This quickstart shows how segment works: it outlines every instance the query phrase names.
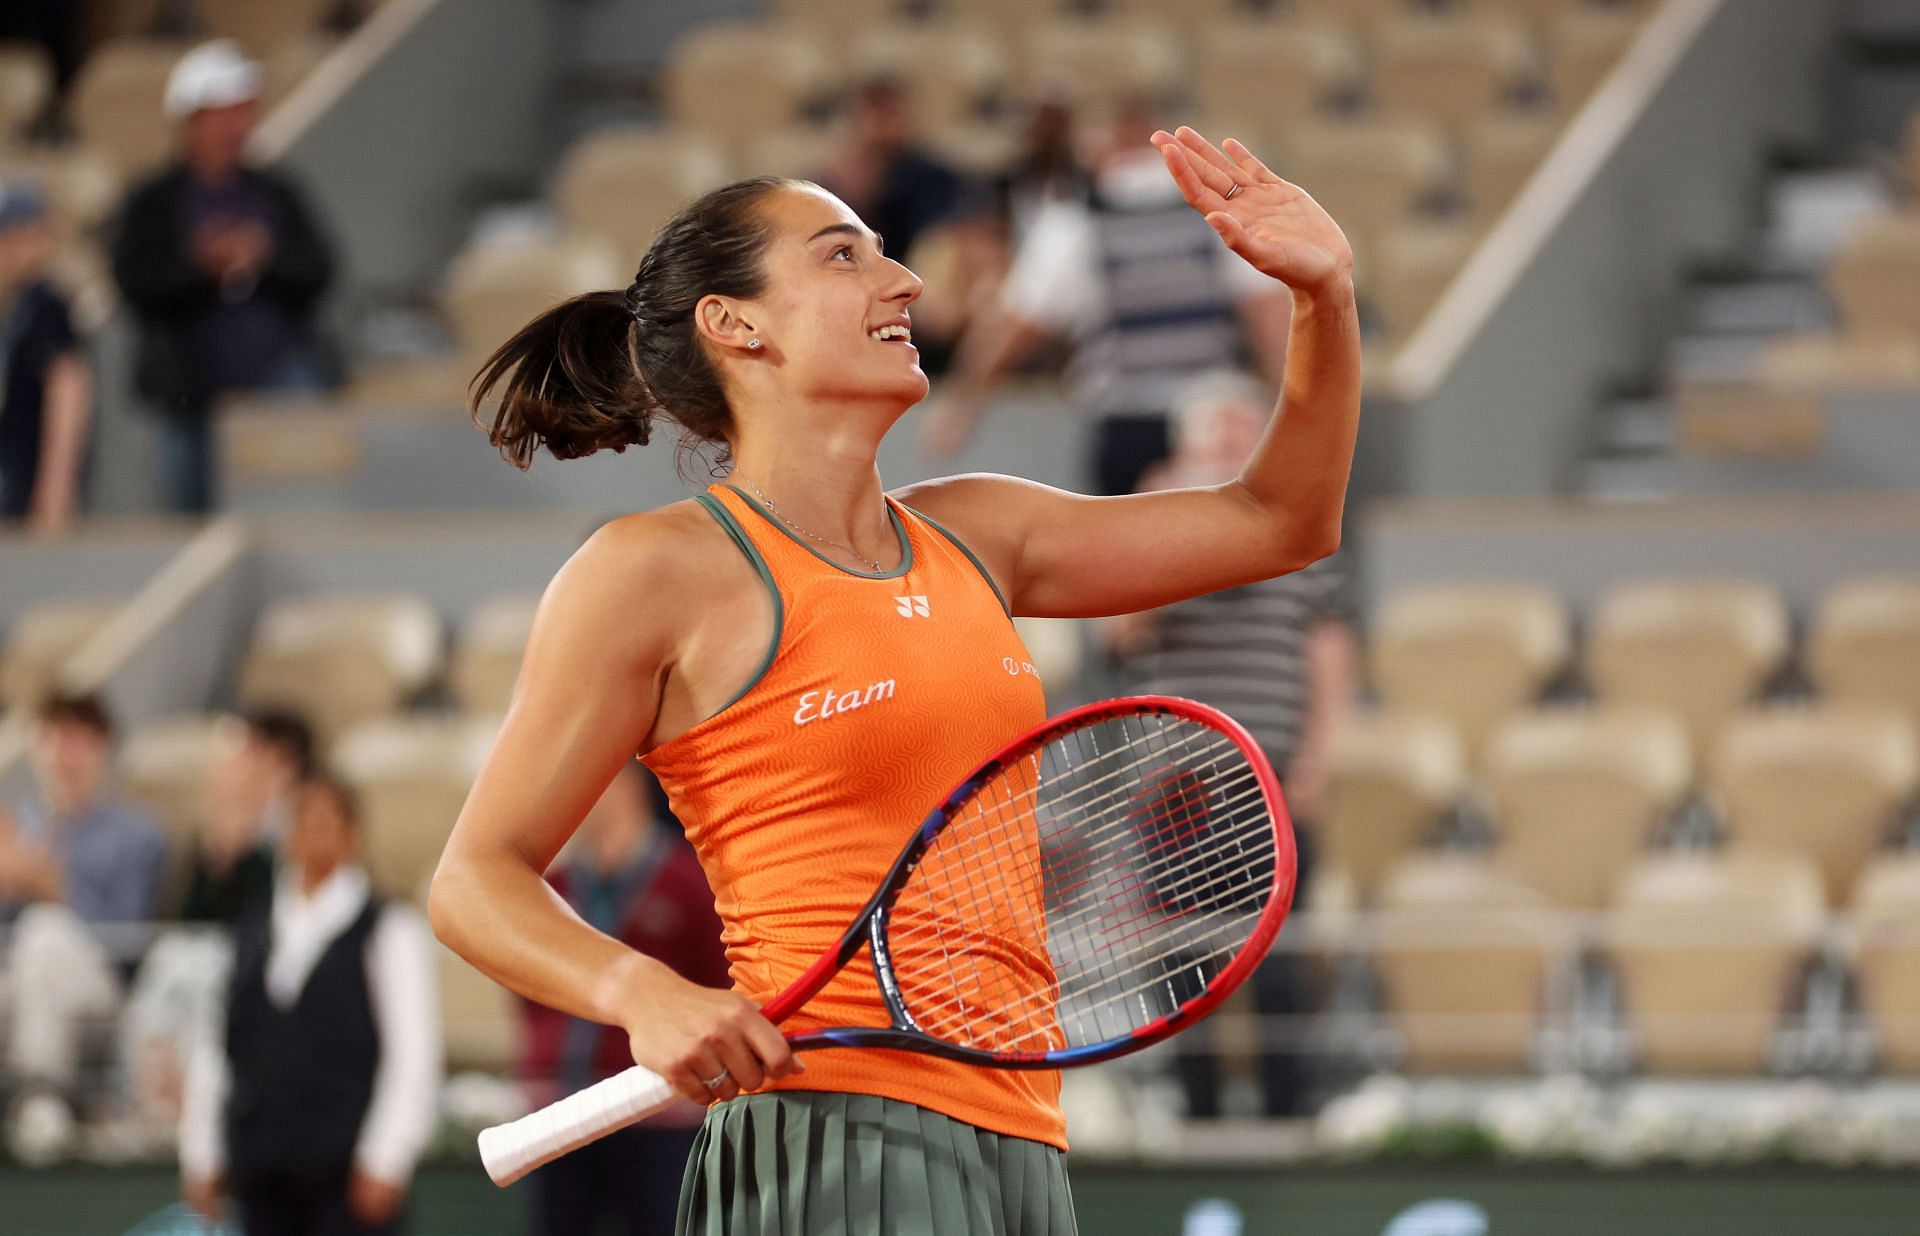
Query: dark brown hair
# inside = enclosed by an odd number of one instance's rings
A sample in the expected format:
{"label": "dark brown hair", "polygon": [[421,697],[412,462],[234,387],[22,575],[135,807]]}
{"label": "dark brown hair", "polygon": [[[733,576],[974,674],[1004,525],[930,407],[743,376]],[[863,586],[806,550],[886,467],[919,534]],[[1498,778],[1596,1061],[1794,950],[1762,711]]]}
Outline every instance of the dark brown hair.
{"label": "dark brown hair", "polygon": [[473,415],[479,423],[481,406],[498,386],[502,396],[488,428],[489,439],[507,460],[524,469],[542,445],[558,460],[648,443],[654,418],[664,416],[683,427],[683,447],[714,446],[725,459],[734,420],[716,367],[703,348],[693,320],[693,308],[706,294],[751,298],[763,293],[767,278],[762,258],[773,231],[759,207],[772,191],[806,183],[779,177],[758,177],[716,189],[687,206],[655,235],[629,289],[590,292],[560,303],[534,319],[490,356],[471,383]]}
{"label": "dark brown hair", "polygon": [[49,696],[42,702],[38,711],[38,719],[45,725],[74,724],[93,730],[102,740],[111,740],[115,728],[112,715],[99,695],[92,693],[57,692]]}

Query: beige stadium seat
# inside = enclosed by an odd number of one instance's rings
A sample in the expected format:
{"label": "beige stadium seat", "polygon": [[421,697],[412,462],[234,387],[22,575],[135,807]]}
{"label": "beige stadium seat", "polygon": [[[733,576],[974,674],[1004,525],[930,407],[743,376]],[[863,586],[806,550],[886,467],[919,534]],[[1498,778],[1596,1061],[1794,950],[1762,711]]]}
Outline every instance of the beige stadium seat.
{"label": "beige stadium seat", "polygon": [[539,601],[537,594],[511,593],[490,598],[476,606],[463,622],[449,668],[449,688],[463,711],[478,714],[503,714],[511,701],[517,676]]}
{"label": "beige stadium seat", "polygon": [[276,47],[317,34],[340,7],[338,0],[194,0],[201,20],[211,35],[236,39],[255,55],[264,55]]}
{"label": "beige stadium seat", "polygon": [[1874,217],[1859,225],[1842,245],[1829,268],[1825,285],[1849,331],[1862,334],[1892,334],[1920,338],[1920,297],[1913,294],[1920,285],[1920,209],[1910,209],[1905,212]]}
{"label": "beige stadium seat", "polygon": [[1533,1040],[1549,1007],[1550,979],[1567,962],[1573,938],[1565,915],[1555,911],[1538,892],[1504,878],[1480,856],[1434,852],[1408,858],[1393,868],[1382,886],[1373,939],[1373,964],[1382,986],[1387,1015],[1404,1047],[1403,1068],[1421,1072],[1515,1073],[1529,1071]]}
{"label": "beige stadium seat", "polygon": [[1325,856],[1324,868],[1340,871],[1360,903],[1369,902],[1387,870],[1406,853],[1434,836],[1444,825],[1466,785],[1466,769],[1459,741],[1447,723],[1428,714],[1380,712],[1352,719],[1333,737],[1324,805],[1317,822]]}
{"label": "beige stadium seat", "polygon": [[1781,855],[1688,853],[1649,857],[1627,875],[1606,921],[1603,944],[1619,981],[1622,1001],[1644,1070],[1664,1074],[1752,1074],[1768,1070],[1775,1033],[1798,975],[1818,942],[1824,922],[1820,876],[1809,860]]}
{"label": "beige stadium seat", "polygon": [[1376,32],[1371,46],[1373,99],[1387,117],[1415,119],[1456,131],[1484,115],[1506,108],[1538,71],[1532,44],[1519,28],[1501,20],[1435,16],[1400,18],[1383,23]]}
{"label": "beige stadium seat", "polygon": [[1568,654],[1569,619],[1562,601],[1548,589],[1526,584],[1481,583],[1410,588],[1387,599],[1380,611],[1370,643],[1371,679],[1386,705],[1397,710],[1432,712],[1448,720],[1461,739],[1471,767],[1475,765],[1488,735],[1507,716],[1532,704],[1563,666]]}
{"label": "beige stadium seat", "polygon": [[107,598],[72,598],[40,603],[21,611],[5,634],[4,644],[0,644],[0,699],[10,706],[32,707],[59,684],[64,665],[121,610],[122,600]]}
{"label": "beige stadium seat", "polygon": [[1417,329],[1471,257],[1481,240],[1482,230],[1471,222],[1456,220],[1414,222],[1395,229],[1380,240],[1369,284],[1374,302],[1383,317],[1388,337],[1402,342]]}
{"label": "beige stadium seat", "polygon": [[822,100],[835,78],[818,32],[804,26],[781,26],[768,23],[721,22],[699,27],[685,36],[675,47],[663,75],[663,91],[670,115],[682,126],[736,147],[768,132],[799,122],[808,108]]}
{"label": "beige stadium seat", "polygon": [[1781,851],[1809,856],[1820,866],[1830,906],[1843,905],[1863,864],[1886,842],[1920,787],[1920,739],[1913,724],[1898,712],[1843,706],[1777,708],[1738,717],[1726,726],[1708,764],[1708,783],[1718,802],[1731,844],[1746,849]]}
{"label": "beige stadium seat", "polygon": [[907,85],[916,122],[923,131],[951,126],[975,117],[984,105],[1004,95],[1011,77],[1011,68],[1001,42],[985,27],[955,23],[866,25],[854,38],[852,52],[853,78],[861,79],[884,75],[898,78]]}
{"label": "beige stadium seat", "polygon": [[73,85],[69,103],[70,116],[82,142],[124,176],[153,168],[171,155],[175,140],[175,122],[165,113],[163,103],[166,83],[175,63],[188,48],[183,44],[156,40],[126,40],[107,44],[94,51],[83,65]]}
{"label": "beige stadium seat", "polygon": [[1558,117],[1531,113],[1495,113],[1472,123],[1463,134],[1462,181],[1472,215],[1484,225],[1492,223],[1515,199],[1551,151],[1564,126]]}
{"label": "beige stadium seat", "polygon": [[820,176],[834,155],[840,137],[831,126],[801,125],[767,133],[746,144],[734,163],[735,174],[744,177],[771,175],[810,179]]}
{"label": "beige stadium seat", "polygon": [[[1002,173],[1020,154],[1023,144],[1020,130],[1004,123],[987,120],[974,120],[955,123],[926,131],[922,136],[926,146],[951,167],[963,174],[988,180]],[[931,229],[922,235],[937,238],[943,229]],[[905,259],[912,265],[912,254]]]}
{"label": "beige stadium seat", "polygon": [[1756,372],[1759,384],[1773,389],[1822,393],[1844,391],[1920,391],[1920,335],[1841,333],[1809,333],[1769,339],[1762,345]]}
{"label": "beige stadium seat", "polygon": [[934,0],[933,10],[937,17],[981,25],[1004,32],[1015,37],[1026,28],[1070,15],[1078,7],[1077,0]]}
{"label": "beige stadium seat", "polygon": [[51,59],[43,48],[35,44],[20,42],[0,42],[0,151],[4,151],[21,136],[26,128],[41,116],[53,93],[53,69]]}
{"label": "beige stadium seat", "polygon": [[85,23],[87,42],[94,46],[109,40],[145,37],[154,33],[169,0],[89,0],[87,4],[74,6],[81,11]]}
{"label": "beige stadium seat", "polygon": [[1685,797],[1693,768],[1685,732],[1664,714],[1626,708],[1548,709],[1512,718],[1496,732],[1488,748],[1484,774],[1498,835],[1494,861],[1514,878],[1541,890],[1560,905],[1581,909],[1601,908],[1613,891],[1621,873],[1630,866]]}
{"label": "beige stadium seat", "polygon": [[1369,32],[1383,23],[1418,14],[1423,9],[1420,0],[1291,0],[1286,12],[1298,20],[1343,24],[1357,31]]}
{"label": "beige stadium seat", "polygon": [[1026,92],[1033,98],[1058,92],[1079,105],[1098,109],[1137,95],[1163,99],[1185,84],[1183,49],[1166,25],[1156,22],[1110,19],[1073,19],[1047,22],[1029,29],[1021,43],[1021,76]]}
{"label": "beige stadium seat", "polygon": [[512,1069],[519,1057],[523,1020],[518,1001],[509,991],[483,974],[446,947],[436,944],[436,951],[445,1064],[449,1073],[472,1070],[501,1074]]}
{"label": "beige stadium seat", "polygon": [[222,726],[239,722],[218,715],[196,714],[172,717],[142,725],[127,736],[118,757],[120,783],[128,795],[152,809],[179,843],[198,834],[204,824],[207,809],[206,786],[210,767],[228,733]]}
{"label": "beige stadium seat", "polygon": [[439,617],[425,597],[406,594],[360,594],[338,593],[290,597],[271,603],[258,620],[241,669],[240,696],[250,705],[278,704],[302,713],[325,742],[336,739],[356,723],[398,710],[430,682],[440,667],[442,638]]}
{"label": "beige stadium seat", "polygon": [[1446,144],[1425,125],[1377,121],[1315,121],[1291,125],[1278,148],[1279,159],[1266,161],[1313,196],[1339,223],[1357,256],[1356,275],[1364,284],[1370,275],[1366,260],[1379,238],[1409,220],[1450,182],[1451,163]]}
{"label": "beige stadium seat", "polygon": [[[1362,67],[1353,40],[1337,27],[1286,24],[1242,19],[1208,24],[1201,29],[1193,74],[1194,101],[1203,115],[1247,121],[1257,133],[1269,133],[1286,124],[1322,111],[1329,101],[1353,89],[1362,76]],[[1238,131],[1228,130],[1221,136],[1239,136]],[[1251,145],[1255,137],[1241,139]]]}
{"label": "beige stadium seat", "polygon": [[1648,706],[1672,713],[1684,723],[1697,750],[1704,752],[1726,719],[1758,698],[1787,659],[1790,646],[1790,620],[1783,600],[1769,583],[1747,580],[1673,579],[1638,581],[1615,587],[1602,599],[1591,618],[1585,648],[1585,676],[1600,700],[1608,704]]}
{"label": "beige stadium seat", "polygon": [[1889,1071],[1905,1074],[1920,1073],[1920,853],[1910,851],[1877,858],[1865,870],[1852,899],[1850,921],[1853,931],[1853,968],[1858,980],[1860,1001],[1877,1038],[1881,1065]]}
{"label": "beige stadium seat", "polygon": [[1547,82],[1556,102],[1567,112],[1581,105],[1601,85],[1631,47],[1643,24],[1643,16],[1632,10],[1587,7],[1575,9],[1549,22],[1546,33]]}
{"label": "beige stadium seat", "polygon": [[1834,587],[1821,602],[1810,632],[1808,666],[1823,696],[1837,702],[1889,705],[1903,711],[1916,725],[1920,725],[1920,577],[1885,576],[1853,580]]}
{"label": "beige stadium seat", "polygon": [[476,363],[508,340],[533,318],[560,301],[584,292],[626,286],[638,261],[624,261],[607,242],[587,237],[555,238],[517,234],[473,242],[452,262],[442,300],[460,358]]}
{"label": "beige stadium seat", "polygon": [[98,240],[105,224],[118,206],[123,193],[122,180],[110,163],[96,153],[76,146],[63,149],[42,148],[7,157],[5,175],[22,177],[40,187],[47,199],[51,227],[56,245],[64,248]]}
{"label": "beige stadium seat", "polygon": [[637,267],[657,230],[693,199],[729,181],[725,151],[698,135],[669,128],[624,126],[599,130],[573,143],[553,178],[551,194],[557,211],[572,231],[604,241],[631,267]]}
{"label": "beige stadium seat", "polygon": [[269,108],[275,107],[289,96],[325,61],[339,49],[343,41],[340,36],[316,33],[285,41],[273,47],[263,58],[264,77],[263,102]]}
{"label": "beige stadium seat", "polygon": [[1677,382],[1673,399],[1679,440],[1685,453],[1709,458],[1803,459],[1817,454],[1825,437],[1825,411],[1817,392],[1772,387],[1751,381],[1687,378]]}
{"label": "beige stadium seat", "polygon": [[355,725],[333,746],[334,765],[360,794],[362,811],[362,849],[372,881],[389,897],[413,896],[431,875],[497,730],[497,719],[392,716],[375,718]]}

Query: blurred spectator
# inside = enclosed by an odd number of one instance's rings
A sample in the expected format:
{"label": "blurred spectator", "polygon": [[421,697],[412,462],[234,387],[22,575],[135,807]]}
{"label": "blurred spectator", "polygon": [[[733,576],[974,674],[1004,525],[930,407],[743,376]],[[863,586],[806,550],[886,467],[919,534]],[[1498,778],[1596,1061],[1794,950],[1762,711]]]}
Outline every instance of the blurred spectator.
{"label": "blurred spectator", "polygon": [[30,184],[0,182],[0,384],[0,520],[26,520],[33,531],[61,532],[78,509],[92,396],[90,371],[73,326],[68,303],[46,273],[54,245],[44,197]]}
{"label": "blurred spectator", "polygon": [[331,256],[300,191],[279,175],[244,165],[246,145],[259,117],[262,69],[229,40],[204,44],[183,57],[170,78],[165,96],[167,112],[181,120],[180,159],[132,192],[119,217],[113,247],[114,276],[139,319],[141,337],[135,375],[137,388],[161,412],[163,485],[172,509],[195,512],[210,510],[214,500],[212,414],[217,397],[228,391],[301,391],[326,385],[326,367],[315,324],[315,307],[331,276]]}
{"label": "blurred spectator", "polygon": [[1091,483],[1099,494],[1128,494],[1168,449],[1167,416],[1180,390],[1200,373],[1247,358],[1277,387],[1283,370],[1290,306],[1287,290],[1232,253],[1183,197],[1149,138],[1153,107],[1137,99],[1119,108],[1102,142],[1092,190],[1086,202],[1056,201],[1042,208],[1018,249],[995,311],[977,321],[961,344],[951,380],[926,421],[924,448],[937,459],[953,455],[966,443],[996,386],[1015,365],[1050,335],[1068,335],[1077,343],[1070,374],[1076,403],[1097,420]]}
{"label": "blurred spectator", "polygon": [[1036,101],[1025,120],[1022,145],[1006,172],[996,181],[1014,239],[1021,240],[1046,207],[1055,202],[1084,203],[1092,180],[1077,148],[1074,115],[1070,102],[1062,96]]}
{"label": "blurred spectator", "polygon": [[[702,985],[725,987],[731,985],[711,891],[690,848],[675,831],[657,822],[643,773],[631,763],[618,774],[547,875],[550,883],[587,923]],[[533,1173],[533,1232],[538,1236],[563,1236],[594,1231],[602,1215],[610,1215],[634,1235],[672,1232],[682,1172],[703,1112],[689,1103],[577,1150]],[[527,1003],[523,1073],[540,1105],[620,1071],[634,1063],[627,1037],[621,1029],[572,1018],[543,1006]]]}
{"label": "blurred spectator", "polygon": [[250,901],[271,894],[275,845],[288,834],[297,787],[313,772],[314,740],[310,727],[299,716],[278,709],[260,709],[225,725],[220,748],[208,770],[207,817],[195,846],[180,918],[190,922],[232,922]]}
{"label": "blurred spectator", "polygon": [[396,1233],[409,1180],[432,1131],[442,1068],[436,973],[427,928],[416,911],[377,898],[358,859],[359,810],[350,789],[332,777],[317,773],[302,784],[285,850],[285,867],[268,904],[256,906],[234,929],[235,954],[222,1031],[203,1036],[189,1073],[179,1141],[186,1200],[205,1216],[218,1214],[223,1193],[235,1199],[241,1227],[248,1233]]}
{"label": "blurred spectator", "polygon": [[881,237],[888,255],[905,261],[925,233],[948,219],[959,205],[965,185],[962,177],[920,146],[915,139],[906,83],[886,76],[870,79],[857,89],[847,110],[845,138],[835,146],[838,152],[832,163],[817,175],[818,182],[845,202]]}
{"label": "blurred spectator", "polygon": [[121,1000],[121,979],[96,929],[150,920],[165,855],[164,836],[142,812],[112,800],[107,789],[114,726],[103,704],[93,696],[54,696],[42,708],[32,754],[37,796],[14,817],[0,810],[0,919],[12,919],[13,929],[1,983],[7,1002],[9,1067],[27,1088],[42,1088],[72,1096],[85,1022],[112,1016]]}
{"label": "blurred spectator", "polygon": [[19,40],[38,44],[48,52],[54,70],[55,90],[46,113],[34,121],[33,131],[44,138],[59,135],[59,108],[79,66],[82,54],[80,26],[83,6],[78,0],[7,0],[0,8],[0,42]]}
{"label": "blurred spectator", "polygon": [[[1348,714],[1357,694],[1355,643],[1344,554],[1337,553],[1298,572],[1109,621],[1105,631],[1142,692],[1193,698],[1221,709],[1246,726],[1280,773],[1299,853],[1298,888],[1308,886],[1315,850],[1313,822],[1324,794],[1330,738]],[[1148,489],[1217,485],[1234,479],[1270,421],[1275,395],[1251,375],[1223,371],[1196,380],[1177,404],[1174,455],[1143,478]],[[1262,1039],[1261,1077],[1266,1115],[1301,1115],[1309,1082],[1306,1053]],[[1255,1006],[1262,1015],[1299,1015],[1311,1009],[1305,978],[1296,955],[1284,950],[1271,955],[1252,980]],[[1218,1069],[1203,1027],[1181,1041],[1180,1070],[1191,1116],[1206,1119],[1220,1114]]]}

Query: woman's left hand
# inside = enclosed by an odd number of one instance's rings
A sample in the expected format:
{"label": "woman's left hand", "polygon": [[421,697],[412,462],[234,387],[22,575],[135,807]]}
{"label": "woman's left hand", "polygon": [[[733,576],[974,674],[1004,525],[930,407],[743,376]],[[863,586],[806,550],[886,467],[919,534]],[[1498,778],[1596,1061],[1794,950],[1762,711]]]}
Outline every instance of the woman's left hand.
{"label": "woman's left hand", "polygon": [[1172,134],[1157,130],[1151,137],[1188,202],[1205,217],[1229,248],[1256,268],[1301,293],[1314,294],[1331,290],[1351,280],[1353,256],[1342,230],[1307,192],[1276,175],[1239,142],[1228,138],[1222,151],[1190,127],[1182,126]]}

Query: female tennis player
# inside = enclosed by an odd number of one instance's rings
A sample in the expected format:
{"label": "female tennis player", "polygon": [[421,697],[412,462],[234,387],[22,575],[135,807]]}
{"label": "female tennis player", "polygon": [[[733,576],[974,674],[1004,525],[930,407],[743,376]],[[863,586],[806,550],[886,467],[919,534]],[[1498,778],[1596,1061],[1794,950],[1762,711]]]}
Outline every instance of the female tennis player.
{"label": "female tennis player", "polygon": [[[896,1051],[828,1051],[802,1065],[758,1008],[839,939],[919,820],[987,754],[1044,718],[1043,692],[1009,615],[1098,616],[1147,608],[1297,570],[1336,548],[1359,410],[1360,349],[1348,243],[1315,201],[1231,140],[1221,149],[1187,127],[1151,137],[1186,198],[1238,256],[1293,290],[1285,390],[1261,445],[1232,484],[1093,499],[998,475],[959,476],[885,493],[875,463],[880,439],[930,388],[911,342],[910,311],[921,285],[841,201],[805,181],[754,179],[707,194],[662,228],[628,290],[584,294],[543,314],[502,347],[476,377],[476,405],[498,395],[490,437],[521,467],[541,446],[560,459],[645,443],[659,417],[732,462],[729,477],[697,498],[607,523],[557,575],[541,604],[506,723],[457,824],[433,883],[430,914],[441,938],[484,972],[535,1001],[628,1031],[634,1059],[710,1110],[683,1179],[681,1234],[1072,1233],[1057,1073],[996,1071]],[[541,875],[623,762],[637,754],[660,777],[714,887],[734,988],[703,989],[585,925]],[[872,978],[852,966],[783,1027],[886,1023]]]}

